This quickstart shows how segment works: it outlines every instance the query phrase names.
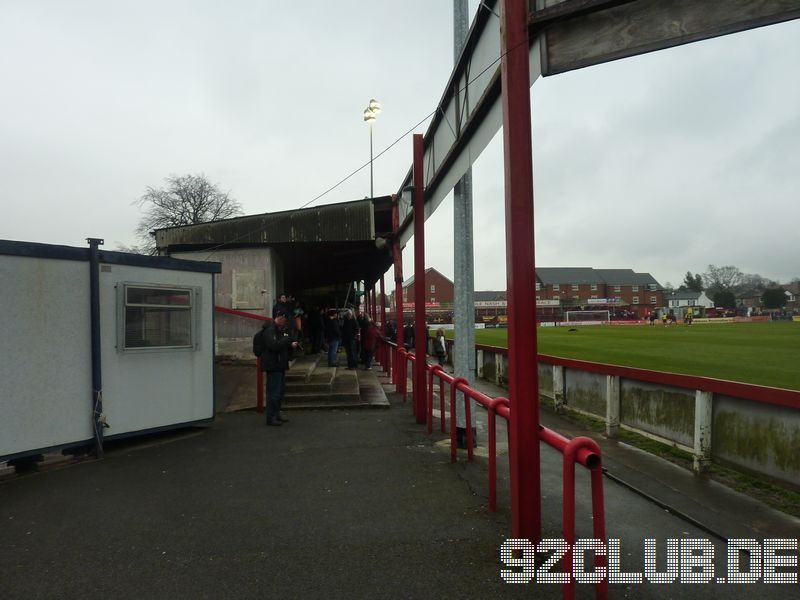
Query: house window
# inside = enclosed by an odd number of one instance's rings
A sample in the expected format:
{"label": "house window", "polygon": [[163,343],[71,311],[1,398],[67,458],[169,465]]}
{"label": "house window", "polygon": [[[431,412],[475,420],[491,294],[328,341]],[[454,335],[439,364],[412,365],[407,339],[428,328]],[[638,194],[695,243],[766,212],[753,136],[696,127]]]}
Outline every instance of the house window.
{"label": "house window", "polygon": [[436,301],[435,297],[430,297],[430,301],[431,303],[435,303]]}
{"label": "house window", "polygon": [[632,290],[633,292],[637,292],[639,291],[639,287],[637,284],[636,286],[632,286]]}
{"label": "house window", "polygon": [[614,288],[614,292],[615,292],[619,293],[621,290],[621,286],[617,285],[615,285]]}
{"label": "house window", "polygon": [[579,284],[571,284],[571,287],[572,291],[576,292],[579,291]]}
{"label": "house window", "polygon": [[408,290],[407,289],[403,289],[403,300],[406,301],[407,301],[408,294]]}
{"label": "house window", "polygon": [[430,293],[435,293],[436,289],[436,288],[435,284],[431,284],[433,285],[430,285]]}
{"label": "house window", "polygon": [[540,291],[541,289],[541,285],[538,281],[536,284],[536,291]]}
{"label": "house window", "polygon": [[560,291],[560,284],[553,284],[553,291]]}
{"label": "house window", "polygon": [[597,299],[597,296],[595,295],[591,295],[591,299]]}
{"label": "house window", "polygon": [[653,304],[657,304],[657,297],[655,296],[651,296],[650,299],[650,303]]}
{"label": "house window", "polygon": [[193,299],[193,290],[185,288],[168,288],[124,285],[124,349],[157,348],[181,348],[192,347]]}
{"label": "house window", "polygon": [[633,296],[632,301],[633,304],[639,304],[639,296]]}
{"label": "house window", "polygon": [[657,284],[649,284],[649,286],[648,286],[650,291],[655,291],[657,286],[655,285]]}
{"label": "house window", "polygon": [[597,284],[591,284],[591,291],[597,291],[598,287]]}
{"label": "house window", "polygon": [[689,300],[688,303],[689,306],[695,306],[695,300]]}

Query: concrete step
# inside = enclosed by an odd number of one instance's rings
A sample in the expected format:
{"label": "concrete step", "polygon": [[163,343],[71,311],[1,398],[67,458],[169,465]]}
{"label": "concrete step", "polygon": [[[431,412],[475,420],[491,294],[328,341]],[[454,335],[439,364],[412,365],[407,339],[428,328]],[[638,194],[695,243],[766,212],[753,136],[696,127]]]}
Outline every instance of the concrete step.
{"label": "concrete step", "polygon": [[286,373],[286,380],[287,384],[291,382],[307,382],[319,363],[320,358],[319,354],[299,355],[293,360],[290,368]]}
{"label": "concrete step", "polygon": [[319,378],[330,377],[328,383],[320,384],[320,389],[314,390],[305,387],[317,385],[309,383],[303,384],[287,384],[284,402],[284,407],[288,409],[354,407],[365,405],[360,395],[358,377],[355,371],[349,371],[343,368],[337,368],[319,367]]}
{"label": "concrete step", "polygon": [[308,381],[310,383],[324,383],[330,385],[333,381],[337,373],[337,367],[329,367],[318,364],[315,369],[310,375]]}
{"label": "concrete step", "polygon": [[326,382],[315,382],[293,381],[286,380],[286,395],[292,394],[317,393],[331,393],[332,389],[332,385],[330,381]]}

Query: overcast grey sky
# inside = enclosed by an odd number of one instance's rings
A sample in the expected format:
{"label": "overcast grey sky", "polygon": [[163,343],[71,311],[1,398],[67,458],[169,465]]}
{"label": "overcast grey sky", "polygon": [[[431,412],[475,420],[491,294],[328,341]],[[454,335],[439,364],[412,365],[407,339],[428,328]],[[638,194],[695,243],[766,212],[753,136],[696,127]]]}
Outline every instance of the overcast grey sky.
{"label": "overcast grey sky", "polygon": [[[108,247],[133,243],[139,209],[131,203],[169,174],[204,173],[240,201],[247,215],[303,206],[369,159],[369,135],[360,115],[372,96],[385,105],[374,128],[376,155],[435,109],[452,66],[452,0],[407,0],[392,3],[231,1],[0,0],[0,238],[82,246],[87,236],[105,237]],[[543,266],[585,266],[649,271],[662,283],[680,284],[686,271],[703,272],[709,263],[736,265],[743,271],[786,281],[800,275],[797,247],[800,207],[800,22],[790,22],[539,80],[532,89],[537,264]],[[474,165],[476,289],[505,289],[502,132]],[[452,278],[452,198],[426,223],[428,263]],[[410,135],[374,163],[376,196],[396,192],[412,160]],[[315,204],[361,199],[369,193],[369,170],[365,169]],[[413,270],[411,243],[404,255],[407,277]]]}

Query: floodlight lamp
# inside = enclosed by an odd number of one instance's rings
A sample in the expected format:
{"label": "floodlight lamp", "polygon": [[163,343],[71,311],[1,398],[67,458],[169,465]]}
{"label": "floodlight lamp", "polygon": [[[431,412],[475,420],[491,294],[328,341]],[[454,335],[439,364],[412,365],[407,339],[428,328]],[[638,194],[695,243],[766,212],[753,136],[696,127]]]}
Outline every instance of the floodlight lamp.
{"label": "floodlight lamp", "polygon": [[366,109],[363,114],[363,120],[369,124],[372,124],[376,119],[375,115],[368,109]]}
{"label": "floodlight lamp", "polygon": [[376,115],[380,113],[382,109],[381,103],[374,99],[371,99],[368,106],[368,110],[369,110]]}

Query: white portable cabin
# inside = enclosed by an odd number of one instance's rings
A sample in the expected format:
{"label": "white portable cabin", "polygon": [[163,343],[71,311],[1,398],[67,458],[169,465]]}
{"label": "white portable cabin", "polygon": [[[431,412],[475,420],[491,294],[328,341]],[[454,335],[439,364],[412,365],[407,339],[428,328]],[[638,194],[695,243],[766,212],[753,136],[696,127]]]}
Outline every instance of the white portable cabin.
{"label": "white portable cabin", "polygon": [[[112,438],[211,421],[214,415],[214,274],[219,272],[219,264],[90,249],[0,240],[0,461],[94,442],[102,449],[102,438]],[[97,273],[96,302],[92,303],[92,268]]]}

